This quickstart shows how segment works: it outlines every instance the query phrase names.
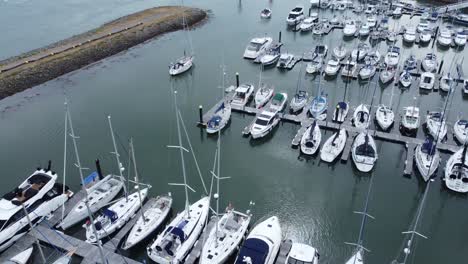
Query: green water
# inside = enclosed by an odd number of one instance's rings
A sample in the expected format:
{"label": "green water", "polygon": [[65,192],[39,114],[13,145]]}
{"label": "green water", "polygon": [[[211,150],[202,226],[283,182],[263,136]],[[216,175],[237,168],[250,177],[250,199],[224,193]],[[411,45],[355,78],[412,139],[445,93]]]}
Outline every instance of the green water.
{"label": "green water", "polygon": [[[308,34],[294,33],[286,29],[285,17],[296,2],[282,1],[224,1],[202,0],[186,4],[211,10],[209,22],[191,32],[196,57],[194,69],[179,78],[170,78],[167,64],[184,53],[186,35],[182,32],[168,34],[85,68],[0,101],[0,144],[3,173],[1,192],[14,187],[36,167],[52,159],[54,168],[62,175],[65,94],[69,100],[82,161],[88,167],[93,167],[94,159],[100,158],[105,172],[117,172],[117,166],[111,153],[113,149],[106,118],[111,113],[124,161],[128,159],[126,154],[127,140],[133,136],[141,178],[153,186],[150,192],[152,196],[170,191],[174,197],[174,214],[184,206],[183,189],[168,186],[167,182],[180,182],[182,178],[178,153],[165,147],[177,143],[175,118],[170,86],[179,91],[178,101],[206,182],[213,162],[216,139],[195,126],[198,119],[198,106],[211,107],[217,100],[221,83],[221,64],[226,65],[228,84],[234,84],[234,72],[240,72],[241,82],[258,82],[259,66],[241,58],[250,38],[266,34],[276,38],[281,30],[285,50],[299,54],[312,48],[318,43],[325,43],[330,49],[343,42],[350,49],[357,45],[357,39],[343,41],[341,30],[337,30],[322,38]],[[231,202],[240,210],[246,210],[250,201],[254,201],[254,222],[264,216],[277,215],[280,219],[284,236],[299,242],[309,243],[319,250],[322,263],[343,263],[354,250],[343,242],[357,240],[361,217],[352,212],[363,208],[370,177],[375,177],[368,211],[377,218],[366,225],[364,245],[373,251],[367,255],[367,263],[389,263],[401,250],[404,236],[400,232],[408,230],[425,185],[416,172],[410,177],[402,177],[406,153],[404,145],[378,141],[379,159],[372,174],[357,173],[352,162],[328,164],[321,162],[318,157],[309,158],[300,155],[298,150],[289,147],[299,125],[281,123],[267,139],[255,141],[242,137],[241,130],[252,121],[252,116],[233,113],[231,124],[222,132],[222,175],[232,177],[222,184],[222,206]],[[0,2],[0,22],[5,38],[0,39],[0,58],[5,58],[90,29],[120,16],[156,5],[178,4],[170,1],[66,1],[9,1]],[[468,197],[449,192],[440,178],[448,155],[444,155],[438,175],[429,192],[425,210],[418,231],[428,236],[428,240],[418,239],[410,263],[463,263],[466,258],[468,227],[464,227],[468,220]],[[409,90],[394,89],[393,108],[398,110],[413,103],[415,95],[422,112],[441,109],[446,95],[438,92],[421,94],[416,84]],[[298,78],[299,66],[286,73],[271,68],[263,73],[263,80],[293,96]],[[362,102],[370,104],[373,90],[367,83],[353,80],[347,88],[347,100],[354,106]],[[345,91],[343,79],[339,76],[321,82],[332,106],[342,99]],[[448,118],[450,125],[461,115],[468,115],[459,85]],[[435,50],[444,63],[443,69],[447,72],[453,60],[465,57],[465,50],[440,50],[436,45]],[[189,198],[193,201],[204,194],[193,161],[188,159],[189,184],[198,191]],[[67,184],[75,190],[79,190],[79,179],[70,144]],[[420,58],[433,49],[414,45],[402,47],[402,59],[413,53]],[[374,103],[390,103],[391,85],[377,88]],[[316,94],[317,79],[307,75],[302,82],[312,95]],[[259,11],[268,5],[274,13],[270,21],[261,21]],[[393,25],[417,24],[420,19],[404,16]],[[324,11],[321,16],[352,16],[352,12]],[[139,259],[145,258],[143,245],[129,254]],[[378,48],[384,55],[388,45],[383,41]],[[332,134],[322,131],[323,142]],[[423,130],[419,129],[419,138],[424,136]],[[396,45],[401,46],[401,37]]]}

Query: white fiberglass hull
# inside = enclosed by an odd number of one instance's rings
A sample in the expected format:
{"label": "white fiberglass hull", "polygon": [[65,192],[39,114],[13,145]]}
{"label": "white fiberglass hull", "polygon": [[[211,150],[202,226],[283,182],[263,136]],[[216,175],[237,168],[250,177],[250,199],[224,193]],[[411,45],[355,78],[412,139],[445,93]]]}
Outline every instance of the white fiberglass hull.
{"label": "white fiberglass hull", "polygon": [[357,150],[358,147],[362,146],[365,142],[365,138],[366,134],[362,132],[355,138],[352,148],[352,157],[357,169],[362,172],[370,172],[373,168],[377,159],[377,150],[375,142],[372,136],[368,135],[368,147],[372,149],[374,153],[374,156],[372,157],[365,155],[361,155]]}
{"label": "white fiberglass hull", "polygon": [[468,121],[464,120],[458,120],[454,125],[453,131],[454,129],[454,134],[456,138],[460,143],[465,144],[467,141],[468,143],[468,127],[467,123]]}
{"label": "white fiberglass hull", "polygon": [[345,129],[341,129],[341,130],[335,133],[327,139],[327,140],[322,147],[320,154],[321,161],[322,160],[326,162],[333,162],[342,152],[345,146],[347,138],[347,134]]}
{"label": "white fiberglass hull", "polygon": [[[301,152],[308,155],[312,155],[316,153],[320,145],[321,139],[321,132],[319,127],[317,124],[312,128],[312,124],[305,132],[302,137],[300,146]],[[311,131],[312,129],[312,134],[311,135]]]}
{"label": "white fiberglass hull", "polygon": [[193,63],[193,57],[189,56],[191,57],[183,57],[180,59],[174,64],[172,64],[169,70],[170,75],[174,76],[177,75],[181,74],[187,71],[192,67]]}
{"label": "white fiberglass hull", "polygon": [[393,124],[394,120],[394,113],[392,110],[385,106],[382,105],[378,107],[376,113],[376,119],[378,124],[384,131],[386,130]]}
{"label": "white fiberglass hull", "polygon": [[445,169],[445,178],[444,178],[446,186],[451,190],[462,193],[468,193],[468,170],[467,168],[468,164],[466,154],[465,157],[465,164],[462,164],[463,147],[456,152],[451,156],[447,162]]}
{"label": "white fiberglass hull", "polygon": [[33,252],[33,247],[31,247],[27,249],[16,255],[9,260],[12,262],[18,264],[26,264],[31,256]]}
{"label": "white fiberglass hull", "polygon": [[434,153],[434,155],[429,155],[428,153],[424,153],[422,150],[422,146],[421,144],[416,147],[414,159],[415,159],[418,170],[425,181],[428,181],[438,167],[440,163],[440,154],[438,150],[436,149]]}
{"label": "white fiberglass hull", "polygon": [[361,104],[355,110],[353,116],[353,120],[354,124],[357,128],[366,129],[369,125],[370,122],[369,111],[367,107],[365,105]]}

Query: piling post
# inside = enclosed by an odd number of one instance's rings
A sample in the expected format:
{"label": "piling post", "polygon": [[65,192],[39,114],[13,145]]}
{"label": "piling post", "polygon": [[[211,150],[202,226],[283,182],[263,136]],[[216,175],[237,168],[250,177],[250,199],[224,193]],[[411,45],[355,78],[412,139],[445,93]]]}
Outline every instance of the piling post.
{"label": "piling post", "polygon": [[441,72],[442,67],[444,63],[444,60],[442,60],[439,66],[439,68],[437,73],[440,74]]}
{"label": "piling post", "polygon": [[51,160],[49,160],[48,163],[47,169],[46,170],[47,172],[51,170]]}
{"label": "piling post", "polygon": [[282,33],[283,32],[279,31],[279,43],[281,43],[282,37]]}
{"label": "piling post", "polygon": [[199,124],[203,124],[203,106],[201,105],[199,105]]}
{"label": "piling post", "polygon": [[239,74],[240,73],[236,72],[236,87],[239,87],[240,86],[239,79]]}

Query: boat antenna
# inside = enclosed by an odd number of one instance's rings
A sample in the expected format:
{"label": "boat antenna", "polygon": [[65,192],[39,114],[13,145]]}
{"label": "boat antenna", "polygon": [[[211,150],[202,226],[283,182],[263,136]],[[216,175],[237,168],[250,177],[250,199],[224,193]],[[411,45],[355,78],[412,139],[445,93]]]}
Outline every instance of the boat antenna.
{"label": "boat antenna", "polygon": [[130,142],[129,142],[132,159],[134,167],[135,179],[136,186],[134,187],[137,189],[140,205],[141,216],[142,218],[143,224],[146,224],[146,221],[144,215],[143,201],[141,196],[140,185],[138,175],[138,173],[136,161],[134,147],[133,142],[133,138],[130,138]]}
{"label": "boat antenna", "polygon": [[[90,219],[91,224],[91,228],[94,235],[97,239],[99,237],[94,223],[94,219],[91,211],[89,207],[89,203],[88,192],[85,186],[85,184],[83,176],[83,169],[84,169],[81,165],[76,139],[80,138],[76,136],[74,132],[71,115],[69,110],[68,107],[67,103],[65,103],[66,113],[68,116],[69,125],[71,134],[70,135],[71,139],[72,138],[74,149],[76,160],[76,164],[74,165],[78,168],[84,194],[85,194],[85,204],[89,219]],[[102,262],[103,263],[107,263],[107,261],[104,255],[102,247],[101,240],[97,240],[97,244]]]}
{"label": "boat antenna", "polygon": [[[64,145],[63,164],[63,186],[62,193],[65,193],[66,179],[67,156],[67,148],[68,128],[68,119],[67,102],[64,103],[65,107],[65,113],[64,136]],[[62,205],[62,223],[65,215],[65,201]]]}
{"label": "boat antenna", "polygon": [[125,169],[120,161],[120,154],[118,153],[118,149],[116,143],[113,129],[111,120],[111,116],[109,114],[108,118],[108,122],[111,134],[114,150],[115,151],[111,152],[115,156],[118,167],[118,169],[121,182],[122,180],[124,192],[127,202],[128,200],[128,191],[125,185],[125,179],[123,175],[123,172]]}

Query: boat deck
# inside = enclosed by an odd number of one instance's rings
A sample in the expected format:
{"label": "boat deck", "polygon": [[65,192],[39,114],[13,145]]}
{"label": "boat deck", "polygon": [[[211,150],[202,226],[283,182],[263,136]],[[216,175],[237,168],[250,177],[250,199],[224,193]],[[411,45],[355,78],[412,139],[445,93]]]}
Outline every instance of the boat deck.
{"label": "boat deck", "polygon": [[205,228],[189,254],[186,258],[184,263],[187,264],[194,264],[200,256],[203,248],[204,241],[211,231],[211,230],[215,225],[216,222],[213,217],[208,223],[206,227]]}
{"label": "boat deck", "polygon": [[282,240],[277,258],[275,262],[275,264],[282,264],[286,263],[286,260],[289,253],[291,249],[292,245],[292,241],[291,239],[287,239],[283,241]]}

